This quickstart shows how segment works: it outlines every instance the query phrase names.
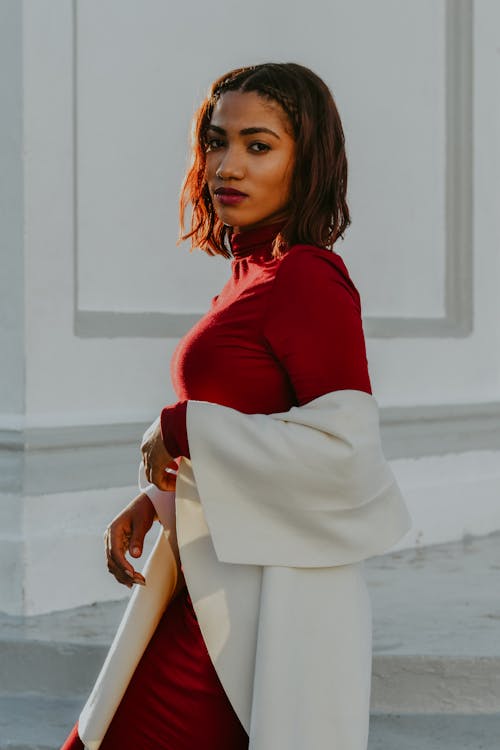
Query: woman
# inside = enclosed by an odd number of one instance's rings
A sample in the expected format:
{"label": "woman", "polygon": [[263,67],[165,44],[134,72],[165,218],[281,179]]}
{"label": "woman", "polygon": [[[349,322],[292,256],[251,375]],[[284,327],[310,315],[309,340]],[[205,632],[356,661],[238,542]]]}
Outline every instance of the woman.
{"label": "woman", "polygon": [[[188,203],[192,205],[191,231],[181,236],[209,253],[232,259],[232,275],[205,315],[179,343],[172,361],[172,378],[179,401],[165,408],[145,436],[142,446],[144,473],[150,485],[110,524],[106,538],[109,571],[125,586],[146,583],[124,555],[141,556],[144,536],[158,516],[169,534],[169,544],[161,534],[150,563],[146,587],[136,591],[100,679],[64,750],[86,747],[94,749],[251,750],[365,750],[368,734],[371,663],[371,611],[361,561],[392,546],[409,529],[409,515],[379,445],[377,406],[371,394],[358,294],[340,257],[331,248],[351,222],[346,201],[347,167],[342,126],[331,92],[314,73],[301,65],[269,63],[231,71],[214,82],[195,119],[194,157],[181,194],[181,228]],[[167,567],[171,578],[152,602],[140,601],[167,577]],[[169,472],[177,458],[178,480]],[[125,669],[130,648],[138,652]],[[147,619],[150,628],[137,633]]]}

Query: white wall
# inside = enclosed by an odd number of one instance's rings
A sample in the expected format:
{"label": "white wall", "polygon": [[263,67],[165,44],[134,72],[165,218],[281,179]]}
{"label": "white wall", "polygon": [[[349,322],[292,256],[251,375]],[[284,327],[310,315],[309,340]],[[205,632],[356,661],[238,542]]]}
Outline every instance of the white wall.
{"label": "white wall", "polygon": [[[14,105],[22,100],[23,175],[15,151],[8,168],[16,198],[8,246],[19,250],[9,274],[17,300],[24,300],[25,323],[17,323],[14,338],[2,327],[0,341],[18,370],[26,368],[26,386],[18,389],[9,374],[1,403],[0,428],[40,428],[148,421],[175,398],[169,379],[169,360],[177,340],[164,336],[118,337],[107,329],[107,313],[143,313],[146,329],[149,313],[201,312],[228,274],[229,263],[177,246],[177,193],[186,161],[189,118],[211,79],[233,66],[268,60],[294,60],[314,68],[332,87],[345,127],[350,163],[350,201],[353,223],[339,247],[361,292],[366,318],[441,319],[445,309],[446,220],[447,216],[445,42],[446,3],[442,0],[315,1],[293,8],[283,0],[246,5],[223,0],[215,6],[120,0],[75,2],[60,0],[25,0],[21,19],[10,2],[10,28],[22,29],[22,67],[12,46],[9,53],[12,129],[20,137],[20,116]],[[474,2],[473,197],[474,326],[468,336],[419,335],[368,339],[368,351],[374,391],[382,407],[500,402],[500,253],[500,5],[494,0]],[[38,612],[119,595],[102,564],[102,528],[135,491],[108,487],[100,491],[17,494],[15,515],[12,493],[0,495],[0,511],[9,522],[2,533],[13,545],[7,556],[22,580],[0,589],[0,610]],[[400,546],[428,543],[500,529],[498,452],[485,450],[467,454],[401,459],[394,462],[416,524]],[[75,320],[81,311],[103,313],[103,335],[76,336]],[[61,560],[66,562],[55,591],[51,584]]]}
{"label": "white wall", "polygon": [[[429,315],[442,313],[444,280],[444,33],[444,4],[440,2],[407,3],[403,12],[398,2],[316,2],[289,10],[288,2],[256,3],[245,21],[245,34],[238,33],[234,2],[221,2],[215,15],[210,8],[206,24],[191,25],[192,9],[189,5],[174,7],[153,2],[140,8],[133,2],[100,4],[96,0],[80,4],[77,19],[78,48],[77,67],[78,136],[79,298],[82,309],[139,310],[198,310],[208,301],[206,273],[215,263],[196,256],[193,260],[173,246],[177,228],[177,194],[184,170],[190,115],[201,94],[213,78],[243,61],[299,59],[320,72],[331,86],[345,121],[351,165],[350,188],[354,219],[345,248],[359,275],[376,276],[379,283],[366,285],[365,302],[369,314]],[[179,65],[179,42],[174,39],[178,28],[192,31],[191,49]],[[314,17],[315,46],[303,31]],[[209,38],[225,41],[207,56]],[[128,259],[126,273],[122,273],[124,256]],[[356,64],[358,60],[371,60],[371,65]],[[426,286],[426,298],[422,300],[421,287]]]}
{"label": "white wall", "polygon": [[[227,273],[227,264],[175,246],[177,231],[177,195],[186,155],[187,128],[191,112],[212,77],[236,64],[265,59],[298,59],[314,68],[331,84],[344,120],[350,153],[353,224],[340,248],[363,295],[365,316],[439,316],[444,304],[444,201],[443,88],[444,2],[376,3],[329,3],[318,0],[290,13],[285,3],[258,4],[246,20],[243,34],[232,2],[218,4],[217,12],[200,6],[203,23],[191,24],[192,8],[155,2],[140,7],[130,0],[103,5],[95,0],[77,4],[76,145],[73,141],[72,15],[68,2],[31,3],[25,19],[26,187],[26,245],[28,313],[27,419],[32,422],[117,421],[154,416],[161,404],[173,398],[168,379],[168,360],[175,342],[158,339],[77,339],[73,334],[73,253],[78,257],[77,289],[79,309],[122,312],[202,310]],[[494,291],[500,275],[498,255],[498,95],[498,4],[482,1],[475,8],[474,181],[474,332],[466,338],[375,339],[369,342],[371,369],[380,404],[429,404],[495,400],[499,397],[498,298]],[[185,55],[188,30],[195,35]]]}
{"label": "white wall", "polygon": [[1,106],[0,129],[0,163],[1,167],[0,186],[0,250],[2,260],[0,278],[0,355],[2,362],[0,370],[0,411],[8,414],[23,412],[25,395],[24,380],[24,289],[23,266],[23,170],[22,157],[23,137],[22,126],[23,122],[22,71],[22,7],[14,0],[0,4],[0,98]]}

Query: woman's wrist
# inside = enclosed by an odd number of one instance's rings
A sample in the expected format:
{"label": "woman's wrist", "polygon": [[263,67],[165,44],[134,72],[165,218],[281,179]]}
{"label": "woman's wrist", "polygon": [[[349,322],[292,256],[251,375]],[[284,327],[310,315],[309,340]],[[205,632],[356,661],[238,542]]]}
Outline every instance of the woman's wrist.
{"label": "woman's wrist", "polygon": [[153,521],[157,520],[157,512],[154,504],[151,498],[144,491],[140,495],[133,500],[133,504],[141,506],[141,511],[148,517]]}

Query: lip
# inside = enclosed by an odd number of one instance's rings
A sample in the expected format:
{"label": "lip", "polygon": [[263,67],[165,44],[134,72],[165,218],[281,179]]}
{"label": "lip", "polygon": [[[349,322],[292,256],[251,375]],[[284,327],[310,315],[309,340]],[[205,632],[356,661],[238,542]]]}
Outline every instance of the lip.
{"label": "lip", "polygon": [[219,188],[214,192],[214,197],[223,205],[231,206],[236,205],[242,202],[248,196],[245,194],[237,190],[229,188]]}
{"label": "lip", "polygon": [[215,194],[218,195],[233,195],[246,196],[246,194],[242,192],[232,188],[226,188],[220,187],[215,190]]}

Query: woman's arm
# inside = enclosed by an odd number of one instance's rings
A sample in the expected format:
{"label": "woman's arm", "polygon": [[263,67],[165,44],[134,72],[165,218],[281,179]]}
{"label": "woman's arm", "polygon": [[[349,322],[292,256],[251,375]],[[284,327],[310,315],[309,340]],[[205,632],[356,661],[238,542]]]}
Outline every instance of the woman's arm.
{"label": "woman's arm", "polygon": [[175,527],[175,507],[174,503],[176,478],[174,474],[165,471],[168,467],[177,466],[164,446],[158,418],[144,434],[141,448],[143,459],[140,481],[141,488],[145,476],[152,484],[145,490],[155,490],[162,500],[157,508],[158,498],[153,491],[148,493],[143,491],[120,513],[115,517],[106,530],[104,538],[108,569],[119,582],[130,588],[133,583],[145,585],[145,579],[130,563],[125,556],[127,552],[135,558],[142,556],[144,537],[158,517],[169,533],[170,541],[174,554],[178,559],[178,554]]}
{"label": "woman's arm", "polygon": [[142,492],[128,504],[126,508],[117,515],[105,530],[104,539],[108,570],[119,582],[131,588],[134,583],[145,585],[145,580],[141,573],[137,572],[125,556],[127,552],[134,558],[141,557],[145,536],[151,527],[156,517],[155,509],[147,495]]}

